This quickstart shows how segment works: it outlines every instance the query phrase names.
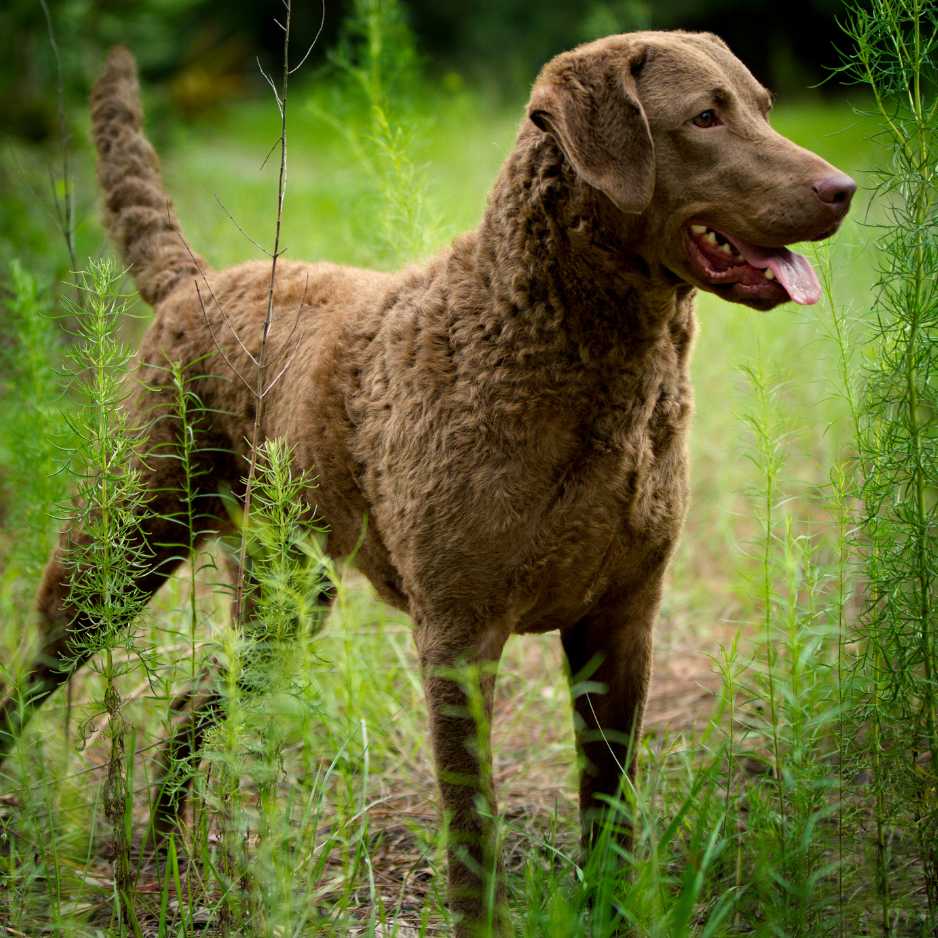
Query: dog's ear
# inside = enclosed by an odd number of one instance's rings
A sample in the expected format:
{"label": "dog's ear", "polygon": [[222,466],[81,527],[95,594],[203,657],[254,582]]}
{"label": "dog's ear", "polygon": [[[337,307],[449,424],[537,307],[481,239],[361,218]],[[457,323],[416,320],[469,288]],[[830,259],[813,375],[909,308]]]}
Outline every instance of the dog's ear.
{"label": "dog's ear", "polygon": [[576,171],[585,182],[603,192],[623,213],[640,214],[651,202],[655,181],[654,147],[647,119],[639,99],[636,78],[645,62],[645,51],[636,51],[626,56],[579,52],[554,60],[542,73],[534,87],[528,109],[529,119],[541,130],[553,136]]}

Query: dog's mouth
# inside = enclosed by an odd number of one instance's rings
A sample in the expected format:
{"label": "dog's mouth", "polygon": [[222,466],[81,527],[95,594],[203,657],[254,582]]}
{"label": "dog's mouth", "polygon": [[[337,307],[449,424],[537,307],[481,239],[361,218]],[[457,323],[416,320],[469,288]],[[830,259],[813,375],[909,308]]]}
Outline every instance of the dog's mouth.
{"label": "dog's mouth", "polygon": [[815,304],[821,296],[821,289],[816,273],[807,258],[784,247],[770,248],[754,245],[698,222],[687,225],[687,252],[692,272],[702,285],[728,299],[766,309],[788,300],[805,305]]}

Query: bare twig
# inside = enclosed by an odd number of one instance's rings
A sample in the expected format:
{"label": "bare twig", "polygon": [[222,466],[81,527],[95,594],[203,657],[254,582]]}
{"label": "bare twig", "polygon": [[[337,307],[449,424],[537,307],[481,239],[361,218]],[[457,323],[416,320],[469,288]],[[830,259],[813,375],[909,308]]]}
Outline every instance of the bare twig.
{"label": "bare twig", "polygon": [[195,286],[202,314],[212,336],[213,342],[226,363],[235,376],[254,394],[254,388],[250,383],[240,372],[230,359],[219,341],[214,329],[211,319],[208,314],[206,308],[198,282],[196,281]]}
{"label": "bare twig", "polygon": [[296,66],[289,70],[289,74],[293,74],[302,68],[318,41],[324,28],[326,11],[325,4],[325,0],[322,0],[321,7],[321,20],[315,36],[301,59]]}
{"label": "bare twig", "polygon": [[279,137],[271,146],[267,152],[262,162],[259,167],[260,170],[263,170],[272,155],[279,145]]}
{"label": "bare twig", "polygon": [[[285,106],[283,101],[273,80],[263,67],[258,57],[256,61],[259,71],[271,88],[281,117],[282,123],[285,122]],[[289,36],[288,32],[284,35]]]}
{"label": "bare twig", "polygon": [[[229,219],[243,236],[256,248],[262,253],[269,257],[271,256],[270,252],[258,242],[249,234],[245,230],[216,194],[214,197],[216,202]],[[276,147],[277,144],[276,142],[271,149],[271,154]]]}
{"label": "bare twig", "polygon": [[[233,612],[236,625],[243,624],[247,535],[257,463],[257,451],[262,432],[265,398],[290,367],[296,352],[290,352],[285,363],[271,381],[267,382],[267,362],[268,341],[274,317],[274,305],[278,260],[282,253],[281,235],[287,176],[287,98],[289,79],[308,58],[322,32],[326,7],[322,3],[322,18],[315,37],[298,65],[290,67],[289,46],[292,5],[290,0],[285,0],[286,17],[283,24],[278,23],[284,33],[281,85],[279,89],[261,63],[257,62],[260,73],[271,87],[281,120],[279,139],[265,157],[264,164],[279,144],[280,160],[273,249],[269,252],[247,233],[216,195],[216,201],[240,232],[256,247],[271,258],[271,270],[259,351],[256,356],[250,352],[239,335],[181,232],[178,237],[198,269],[213,304],[255,370],[253,382],[239,371],[228,355],[219,339],[197,280],[196,290],[203,317],[211,333],[214,344],[231,371],[251,392],[255,400],[254,417],[249,447],[248,468],[242,511],[242,533],[239,554],[239,571],[234,595]],[[295,314],[294,323],[285,346],[289,350],[307,294],[308,276]]]}
{"label": "bare twig", "polygon": [[[59,129],[62,152],[62,168],[63,194],[60,202],[54,180],[52,180],[52,195],[58,225],[66,243],[72,276],[78,269],[74,238],[73,188],[71,181],[70,150],[70,134],[66,115],[64,77],[59,49],[55,36],[52,19],[46,0],[39,0],[46,20],[49,42],[54,57],[57,79],[57,104]],[[83,306],[84,298],[80,289],[76,289],[76,302],[80,310]]]}
{"label": "bare twig", "polygon": [[263,425],[267,363],[267,345],[273,319],[275,290],[278,261],[281,253],[280,241],[287,176],[287,100],[290,71],[289,58],[289,46],[292,5],[291,0],[285,0],[286,18],[282,27],[284,34],[281,85],[279,91],[258,60],[258,66],[263,76],[271,86],[281,119],[280,146],[280,162],[274,238],[266,309],[256,367],[255,404],[248,470],[243,505],[238,579],[235,592],[233,615],[239,626],[243,618],[248,535],[253,490],[257,467],[257,453]]}
{"label": "bare twig", "polygon": [[271,391],[274,386],[287,371],[295,358],[297,349],[292,346],[292,340],[297,329],[302,308],[304,306],[308,288],[309,276],[307,272],[304,284],[304,289],[296,309],[293,326],[283,347],[290,349],[287,360],[279,372],[266,386],[263,391],[264,398]]}
{"label": "bare twig", "polygon": [[[248,358],[256,368],[257,360],[245,345],[231,322],[223,305],[218,299],[210,282],[199,260],[192,251],[182,232],[177,229],[176,234],[193,264],[198,270],[215,307],[219,310],[225,323],[238,343],[242,351]],[[211,333],[214,343],[234,373],[246,384],[248,383],[226,356],[218,340],[208,314],[196,280],[196,286],[202,312]]]}

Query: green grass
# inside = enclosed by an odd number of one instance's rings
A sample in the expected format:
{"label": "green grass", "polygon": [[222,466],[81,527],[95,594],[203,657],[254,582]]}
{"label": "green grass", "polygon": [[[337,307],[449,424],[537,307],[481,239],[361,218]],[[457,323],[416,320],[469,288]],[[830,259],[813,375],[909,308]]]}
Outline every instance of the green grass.
{"label": "green grass", "polygon": [[[630,883],[615,856],[580,868],[570,699],[556,636],[512,639],[499,675],[493,745],[503,825],[501,839],[516,927],[523,935],[588,935],[588,903],[593,902],[592,935],[611,934],[610,910],[618,903],[639,935],[868,934],[877,903],[867,861],[872,836],[862,777],[850,777],[842,799],[837,786],[837,655],[844,638],[839,622],[856,574],[842,565],[842,533],[829,488],[831,468],[850,457],[853,434],[829,303],[759,314],[703,294],[697,303],[700,329],[693,367],[697,406],[691,442],[693,499],[657,631],[656,670],[639,787],[619,808],[639,819]],[[193,817],[174,842],[176,863],[137,858],[135,913],[155,935],[195,934],[234,919],[233,933],[266,935],[441,934],[445,923],[443,857],[423,700],[406,618],[382,605],[353,570],[338,577],[338,601],[323,630],[291,645],[287,679],[237,709],[210,744],[212,756],[200,773]],[[73,682],[71,726],[86,743],[78,750],[64,741],[66,697],[58,693],[31,725],[0,785],[0,861],[0,923],[15,935],[120,933],[102,798],[108,737],[99,707],[105,678],[89,669]],[[218,268],[257,255],[227,215],[263,244],[273,239],[276,161],[259,166],[279,131],[277,113],[268,102],[248,101],[195,125],[173,127],[162,153],[165,177],[192,248]],[[387,197],[325,115],[335,102],[319,85],[292,91],[289,134],[289,179],[282,241],[289,257],[357,264],[393,263],[377,253],[369,228]],[[114,665],[136,753],[131,807],[134,839],[143,838],[154,747],[165,736],[168,699],[208,653],[234,662],[245,646],[228,622],[221,561],[215,553],[195,559],[202,569],[194,593],[183,570],[139,619],[133,646],[154,652],[162,666],[155,684],[119,656]],[[410,167],[419,179],[437,245],[478,222],[488,188],[512,142],[522,110],[498,111],[467,93],[423,90],[410,106]],[[781,103],[773,120],[776,128],[860,177],[881,158],[848,102]],[[48,516],[6,515],[0,654],[4,663],[22,661],[33,627],[27,609],[37,564],[16,554],[23,535],[48,542]],[[854,336],[864,336],[875,258],[863,219],[868,195],[860,191],[855,210],[833,243],[816,248],[829,262],[836,301]],[[9,380],[0,407],[0,453],[6,502],[34,499],[46,511],[51,496],[22,477],[25,444],[32,460],[55,461],[55,441],[11,420],[34,373]],[[922,906],[911,849],[893,832],[895,933],[918,934]],[[90,209],[91,158],[86,146],[79,153],[80,250],[92,251],[102,238]],[[235,766],[244,777],[233,793],[239,842],[223,848],[224,774]],[[64,250],[34,206],[27,229],[44,231],[46,253]],[[32,295],[30,321],[40,331],[52,304]],[[23,243],[23,264],[46,271],[50,262]],[[849,819],[839,878],[837,817]],[[368,122],[359,110],[350,125],[367,147]],[[241,878],[219,869],[227,852]],[[192,618],[200,622],[196,648],[189,642]],[[128,320],[125,333],[138,335],[144,322]],[[28,167],[35,155],[21,151],[14,160]]]}

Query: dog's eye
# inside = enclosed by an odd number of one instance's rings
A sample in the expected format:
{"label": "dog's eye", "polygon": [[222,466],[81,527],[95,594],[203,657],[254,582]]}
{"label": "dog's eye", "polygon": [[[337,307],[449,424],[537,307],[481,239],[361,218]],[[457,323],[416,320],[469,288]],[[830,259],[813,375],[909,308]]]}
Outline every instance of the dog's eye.
{"label": "dog's eye", "polygon": [[708,109],[703,111],[690,121],[696,126],[705,129],[721,125],[722,122],[714,109]]}

